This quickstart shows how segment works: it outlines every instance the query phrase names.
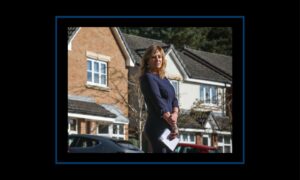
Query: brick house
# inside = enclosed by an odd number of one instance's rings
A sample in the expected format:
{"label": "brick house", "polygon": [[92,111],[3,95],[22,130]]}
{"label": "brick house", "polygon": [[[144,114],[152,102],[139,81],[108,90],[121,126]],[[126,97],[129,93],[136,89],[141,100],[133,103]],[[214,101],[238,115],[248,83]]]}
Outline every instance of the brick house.
{"label": "brick house", "polygon": [[128,100],[128,67],[134,66],[133,60],[118,28],[112,27],[69,27],[68,30],[68,119],[69,123],[68,130],[69,133],[87,134],[96,134],[119,138],[128,140],[128,108],[127,104]]}

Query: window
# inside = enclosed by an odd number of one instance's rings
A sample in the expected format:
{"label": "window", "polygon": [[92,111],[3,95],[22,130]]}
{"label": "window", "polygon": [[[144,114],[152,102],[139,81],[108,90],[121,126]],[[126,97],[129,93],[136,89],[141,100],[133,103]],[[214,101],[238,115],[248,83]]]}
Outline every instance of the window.
{"label": "window", "polygon": [[223,142],[223,136],[222,135],[218,135],[218,142]]}
{"label": "window", "polygon": [[69,134],[77,134],[78,132],[77,124],[77,120],[73,119],[68,119],[68,130]]}
{"label": "window", "polygon": [[117,139],[121,139],[123,140],[125,139],[125,135],[124,124],[99,124],[98,127],[97,133],[100,135],[105,136],[112,137]]}
{"label": "window", "polygon": [[124,133],[124,125],[120,124],[114,124],[113,127],[113,134],[119,134],[123,135]]}
{"label": "window", "polygon": [[98,126],[98,134],[108,134],[109,132],[109,127],[110,126],[101,124],[99,125]]}
{"label": "window", "polygon": [[122,124],[113,124],[113,134],[112,136],[118,139],[125,139],[124,132],[124,125]]}
{"label": "window", "polygon": [[185,132],[183,135],[182,133],[182,138],[184,142],[187,141],[188,141],[188,136]]}
{"label": "window", "polygon": [[204,84],[200,85],[200,99],[203,103],[208,104],[218,104],[217,89],[217,87],[216,86],[206,85],[202,85]]}
{"label": "window", "polygon": [[124,132],[124,125],[119,125],[119,134],[122,134],[123,136]]}
{"label": "window", "polygon": [[208,137],[203,137],[203,145],[208,145]]}
{"label": "window", "polygon": [[100,143],[96,140],[87,138],[80,138],[79,142],[78,143],[75,147],[81,147],[83,148],[92,147]]}
{"label": "window", "polygon": [[174,87],[176,97],[179,101],[179,82],[174,80],[172,80],[170,81],[173,87]]}
{"label": "window", "polygon": [[191,142],[195,142],[195,137],[192,133],[192,135],[190,135],[190,140]]}
{"label": "window", "polygon": [[218,147],[220,151],[220,152],[225,153],[232,153],[232,149],[231,136],[229,135],[218,135]]}
{"label": "window", "polygon": [[188,133],[184,132],[186,133],[181,133],[180,136],[180,142],[188,143],[195,144],[196,143],[195,138],[195,134],[193,133]]}
{"label": "window", "polygon": [[209,134],[203,134],[202,137],[202,144],[204,145],[211,146],[211,135]]}
{"label": "window", "polygon": [[107,62],[98,61],[90,59],[88,59],[87,62],[87,81],[89,84],[101,86],[107,86]]}
{"label": "window", "polygon": [[118,134],[118,127],[115,123],[113,126],[113,134]]}
{"label": "window", "polygon": [[70,120],[70,130],[72,131],[76,131],[77,129],[76,120]]}
{"label": "window", "polygon": [[226,135],[228,136],[224,136],[224,143],[226,144],[230,144],[230,136]]}

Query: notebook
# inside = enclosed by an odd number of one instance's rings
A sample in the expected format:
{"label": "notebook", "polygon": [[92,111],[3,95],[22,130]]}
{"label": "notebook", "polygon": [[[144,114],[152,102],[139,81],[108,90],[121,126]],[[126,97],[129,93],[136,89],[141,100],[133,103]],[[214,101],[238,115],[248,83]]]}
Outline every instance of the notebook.
{"label": "notebook", "polygon": [[164,143],[171,151],[175,151],[174,150],[179,142],[179,138],[177,137],[173,138],[175,139],[170,140],[168,137],[171,132],[167,127],[162,134],[159,139],[160,139],[160,141]]}

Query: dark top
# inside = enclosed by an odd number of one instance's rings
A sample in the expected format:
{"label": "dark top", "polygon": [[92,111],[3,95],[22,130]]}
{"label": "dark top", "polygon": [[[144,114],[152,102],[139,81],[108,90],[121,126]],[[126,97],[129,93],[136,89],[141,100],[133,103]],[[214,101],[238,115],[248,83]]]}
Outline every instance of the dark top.
{"label": "dark top", "polygon": [[170,129],[172,128],[169,125],[162,117],[165,112],[169,112],[172,113],[173,107],[178,107],[178,101],[175,95],[175,91],[169,80],[167,78],[161,79],[158,74],[149,73],[145,73],[140,79],[141,88],[146,104],[147,104],[148,116],[145,127],[145,131],[147,135],[153,137],[151,138],[156,138],[160,136],[166,127]]}

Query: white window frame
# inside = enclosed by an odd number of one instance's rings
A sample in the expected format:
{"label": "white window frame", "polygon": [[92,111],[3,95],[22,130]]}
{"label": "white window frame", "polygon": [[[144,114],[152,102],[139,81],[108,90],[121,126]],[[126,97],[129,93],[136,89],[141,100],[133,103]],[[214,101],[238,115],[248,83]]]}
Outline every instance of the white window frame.
{"label": "white window frame", "polygon": [[[184,132],[180,133],[180,141],[181,143],[196,144],[196,137],[195,133],[189,132]],[[183,138],[183,134],[186,134],[187,136],[187,140],[186,142]],[[192,136],[194,136],[194,140],[192,142],[191,137]]]}
{"label": "white window frame", "polygon": [[[125,124],[98,124],[97,127],[97,131],[96,129],[97,135],[99,135],[104,136],[118,138],[116,139],[121,139],[125,140]],[[108,133],[99,133],[99,125],[107,125],[108,127]],[[114,134],[113,130],[113,126],[116,125],[117,125],[117,134]],[[123,125],[123,134],[119,134],[120,132],[120,125]]]}
{"label": "white window frame", "polygon": [[[98,124],[96,130],[97,135],[105,136],[110,137],[112,136],[112,131],[109,124]],[[108,133],[99,133],[99,127],[100,125],[105,126],[107,126],[108,130]]]}
{"label": "white window frame", "polygon": [[[124,124],[112,124],[111,127],[112,125],[112,129],[113,130],[114,127],[113,126],[117,126],[117,132],[116,135],[112,130],[112,136],[113,137],[118,138],[116,139],[121,139],[125,140],[125,128]],[[123,129],[123,134],[120,134],[120,129],[122,125]]]}
{"label": "white window frame", "polygon": [[[202,100],[201,97],[201,88],[203,88],[203,104],[207,105],[216,106],[218,105],[218,88],[217,86],[209,85],[201,84],[200,87],[199,99]],[[207,88],[205,87],[208,87],[209,91],[209,94],[210,102],[207,103],[206,100],[206,90]],[[216,94],[216,98],[215,98],[217,102],[215,103],[213,103],[213,95],[212,91],[214,87],[215,88]]]}
{"label": "white window frame", "polygon": [[[228,153],[232,153],[232,139],[230,135],[223,135],[219,134],[217,135],[222,137],[222,141],[220,143],[219,138],[218,136],[218,147],[222,147],[222,153],[225,153],[225,146],[230,146],[230,152]],[[225,137],[223,136],[229,136],[230,138],[230,143],[228,144],[229,143],[225,143]]]}
{"label": "white window frame", "polygon": [[[68,134],[78,134],[78,121],[75,119],[68,119]],[[75,121],[76,127],[75,126],[75,131],[73,130],[71,130],[71,126],[70,121]]]}
{"label": "white window frame", "polygon": [[[108,72],[107,63],[106,61],[97,60],[89,58],[87,60],[87,64],[90,60],[91,62],[91,70],[88,70],[88,66],[86,69],[87,77],[87,84],[90,85],[103,87],[107,87],[108,75],[107,76]],[[94,63],[98,63],[99,65],[99,83],[95,83],[94,80],[94,75],[95,73],[94,68]],[[101,79],[102,75],[105,75],[106,77],[105,83],[103,84],[101,83]],[[104,64],[106,68],[105,70],[106,74],[101,71],[101,65]],[[88,78],[88,72],[91,72],[92,76],[92,81],[89,81]]]}
{"label": "white window frame", "polygon": [[203,134],[202,137],[202,143],[204,146],[203,142],[203,138],[207,138],[208,139],[208,143],[207,146],[211,146],[211,135],[209,134]]}

